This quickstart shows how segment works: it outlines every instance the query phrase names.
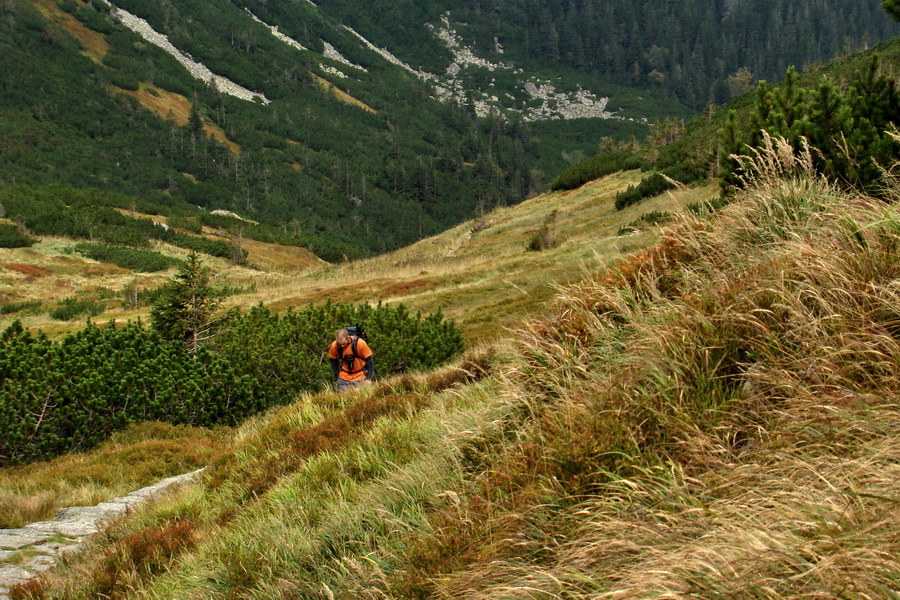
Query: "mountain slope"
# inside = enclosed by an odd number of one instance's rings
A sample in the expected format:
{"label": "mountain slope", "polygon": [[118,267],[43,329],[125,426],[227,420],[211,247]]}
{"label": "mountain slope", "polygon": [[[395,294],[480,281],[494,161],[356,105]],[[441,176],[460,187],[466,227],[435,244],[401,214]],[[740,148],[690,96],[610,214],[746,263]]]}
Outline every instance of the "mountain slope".
{"label": "mountain slope", "polygon": [[[614,208],[615,194],[642,177],[637,171],[614,175],[570,192],[545,194],[511,207],[503,207],[408,247],[382,256],[336,265],[323,264],[301,248],[243,239],[242,246],[247,255],[245,266],[235,265],[225,258],[204,255],[203,261],[216,271],[217,282],[231,290],[225,306],[249,307],[261,302],[276,311],[330,300],[336,302],[402,304],[426,313],[442,310],[446,316],[455,319],[470,341],[493,338],[502,327],[513,324],[537,308],[554,293],[555,286],[579,279],[587,268],[607,264],[653,240],[657,229],[649,222],[639,222],[643,214],[671,215],[687,204],[709,201],[716,193],[715,185],[676,191],[621,212]],[[19,318],[28,327],[55,334],[81,327],[83,316],[63,323],[47,314],[69,298],[92,302],[103,310],[92,318],[99,323],[147,318],[151,294],[172,272],[139,273],[83,257],[75,251],[76,241],[52,236],[41,236],[32,248],[0,250],[0,282],[14,288],[3,297],[10,306],[0,317],[0,328]],[[555,244],[542,251],[527,251],[528,243],[549,219]],[[157,241],[151,248],[169,257],[183,259],[188,250]],[[234,237],[221,230],[203,226],[204,238],[234,243]],[[164,223],[163,216],[133,215]],[[635,222],[640,224],[624,233],[620,230]]]}
{"label": "mountain slope", "polygon": [[[735,47],[728,28],[755,29],[769,45],[811,10],[805,5],[772,13],[756,11],[748,1],[732,6],[720,32],[710,25],[712,15],[725,15],[725,4],[645,5],[647,18],[602,3],[564,10],[556,4],[516,6],[500,2],[488,9],[379,1],[362,9],[352,2],[285,3],[131,0],[117,2],[70,0],[11,0],[2,6],[6,30],[2,40],[0,179],[7,184],[63,183],[125,193],[173,212],[223,208],[279,228],[330,261],[363,256],[401,247],[497,206],[522,200],[568,163],[593,152],[600,137],[644,136],[652,119],[689,115],[692,107],[724,96],[704,91],[744,63],[724,50]],[[869,1],[851,11],[843,1],[831,0],[814,12],[826,23],[843,22],[850,37],[878,39],[890,33],[890,21],[877,19]],[[837,50],[830,25],[797,36],[797,56],[812,61]],[[694,23],[700,27],[692,40],[669,39],[647,50],[646,41],[675,31],[662,23]],[[592,22],[615,30],[605,45],[583,35]],[[559,37],[559,56],[544,43],[528,42],[547,27]],[[565,46],[579,38],[587,53],[582,65]],[[713,68],[711,55],[728,58]],[[688,46],[700,58],[682,56]],[[609,68],[595,64],[602,55]]]}
{"label": "mountain slope", "polygon": [[[389,381],[358,394],[303,396],[293,406],[243,425],[232,452],[212,466],[202,484],[116,526],[96,554],[86,553],[29,590],[33,597],[60,598],[99,595],[148,598],[307,597],[470,598],[560,596],[575,598],[685,596],[745,598],[893,597],[900,568],[893,491],[898,468],[896,386],[898,297],[892,290],[898,267],[896,213],[880,202],[842,193],[806,172],[784,179],[763,176],[723,212],[703,219],[685,215],[651,248],[614,269],[593,271],[510,341],[474,350],[455,367]],[[771,173],[786,156],[764,156]]]}
{"label": "mountain slope", "polygon": [[[374,99],[361,90],[343,90],[377,106],[375,115],[323,92],[310,73],[314,65],[303,53],[284,44],[235,6],[225,13],[258,35],[267,63],[259,64],[216,38],[214,51],[219,61],[190,47],[217,72],[262,90],[274,100],[271,104],[249,102],[211,89],[194,78],[175,59],[94,8],[76,5],[73,12],[102,32],[90,37],[95,59],[102,52],[100,39],[108,46],[101,66],[80,54],[83,47],[53,20],[83,33],[55,5],[39,7],[52,16],[47,22],[31,3],[9,3],[9,35],[3,36],[3,147],[0,151],[0,174],[6,183],[66,183],[127,193],[163,206],[187,204],[228,209],[292,231],[299,237],[318,239],[329,257],[358,256],[399,246],[472,215],[478,199],[469,189],[483,189],[482,200],[488,203],[515,201],[523,189],[498,185],[508,177],[520,177],[523,169],[511,163],[516,146],[508,132],[495,132],[489,158],[486,138],[470,117],[424,96],[416,83],[397,75],[377,76],[391,82],[391,89],[380,86]],[[197,127],[172,127],[179,121],[173,100],[193,107]],[[210,32],[191,31],[198,41],[209,40]],[[480,184],[483,177],[498,179],[492,187]],[[154,114],[141,107],[157,102]],[[233,32],[214,31],[229,38]],[[401,106],[393,97],[406,97]]]}

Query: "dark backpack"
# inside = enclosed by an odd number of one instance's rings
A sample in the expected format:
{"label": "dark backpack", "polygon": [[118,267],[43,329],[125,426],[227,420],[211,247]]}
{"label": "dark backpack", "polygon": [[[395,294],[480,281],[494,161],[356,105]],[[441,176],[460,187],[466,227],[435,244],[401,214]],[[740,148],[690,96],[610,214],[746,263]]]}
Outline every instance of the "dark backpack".
{"label": "dark backpack", "polygon": [[352,374],[360,371],[355,369],[354,371],[355,361],[359,358],[357,350],[357,342],[361,339],[367,342],[367,335],[360,324],[358,322],[356,325],[346,327],[348,335],[352,337],[351,348],[352,356],[342,356],[342,360],[346,363],[347,372]]}

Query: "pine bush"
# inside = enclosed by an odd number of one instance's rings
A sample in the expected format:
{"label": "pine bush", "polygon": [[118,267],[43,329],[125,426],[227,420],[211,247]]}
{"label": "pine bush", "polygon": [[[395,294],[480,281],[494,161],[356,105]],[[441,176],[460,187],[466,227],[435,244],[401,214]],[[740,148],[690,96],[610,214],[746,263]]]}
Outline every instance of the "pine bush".
{"label": "pine bush", "polygon": [[27,236],[22,234],[16,226],[5,224],[0,224],[0,248],[9,248],[30,247],[35,241]]}
{"label": "pine bush", "polygon": [[329,304],[279,314],[259,305],[245,314],[229,312],[211,343],[200,347],[192,355],[186,344],[169,342],[157,331],[137,323],[99,327],[92,323],[55,343],[41,333],[32,333],[16,322],[0,334],[0,464],[22,463],[89,449],[132,423],[154,420],[199,426],[234,425],[256,412],[292,401],[298,392],[321,390],[330,384],[332,376],[326,352],[337,328],[359,323],[365,327],[374,354],[377,377],[434,367],[456,355],[462,347],[462,337],[456,326],[438,313],[427,316],[409,313],[405,307]]}

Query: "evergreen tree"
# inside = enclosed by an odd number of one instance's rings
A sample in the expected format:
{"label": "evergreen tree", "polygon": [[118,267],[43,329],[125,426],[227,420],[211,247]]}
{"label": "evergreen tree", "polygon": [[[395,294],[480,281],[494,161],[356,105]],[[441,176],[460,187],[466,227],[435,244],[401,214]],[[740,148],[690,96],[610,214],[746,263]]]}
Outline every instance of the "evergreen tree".
{"label": "evergreen tree", "polygon": [[727,194],[730,189],[737,185],[739,181],[736,172],[739,163],[732,157],[741,154],[744,148],[744,143],[736,123],[736,111],[730,110],[727,114],[724,127],[718,131],[720,140],[719,167],[723,175],[721,182],[722,194]]}
{"label": "evergreen tree", "polygon": [[806,133],[807,113],[805,102],[805,92],[798,84],[798,75],[792,65],[788,68],[782,85],[775,89],[772,96],[772,109],[768,116],[765,127],[771,135],[783,137],[790,142],[793,147],[799,147],[800,138]]}
{"label": "evergreen tree", "polygon": [[[751,116],[752,128],[749,147],[760,148],[764,131],[770,135],[784,137],[798,152],[806,139],[815,148],[814,159],[816,167],[823,175],[874,194],[883,193],[883,169],[900,158],[900,146],[888,132],[900,122],[900,95],[892,78],[879,74],[878,55],[874,55],[864,70],[857,70],[846,94],[841,95],[825,80],[821,81],[816,91],[806,100],[806,95],[796,84],[796,74],[789,68],[783,87],[770,91],[762,81],[757,90],[755,109]],[[734,163],[725,163],[723,186],[725,190],[738,181]],[[735,145],[736,135],[729,126],[720,133],[724,150]]]}
{"label": "evergreen tree", "polygon": [[882,6],[895,20],[900,21],[900,0],[882,0]]}
{"label": "evergreen tree", "polygon": [[826,79],[822,78],[810,101],[809,108],[810,116],[809,141],[814,150],[814,160],[820,171],[828,177],[839,177],[841,173],[846,173],[849,166],[846,155],[843,151],[842,137],[847,128],[847,122],[849,118],[849,108],[844,99]]}
{"label": "evergreen tree", "polygon": [[151,322],[153,327],[169,340],[183,340],[194,354],[202,343],[208,339],[213,323],[213,314],[220,304],[220,300],[216,296],[210,282],[211,270],[203,264],[196,253],[192,252],[186,261],[175,276],[166,286],[163,294],[153,307],[151,314]]}

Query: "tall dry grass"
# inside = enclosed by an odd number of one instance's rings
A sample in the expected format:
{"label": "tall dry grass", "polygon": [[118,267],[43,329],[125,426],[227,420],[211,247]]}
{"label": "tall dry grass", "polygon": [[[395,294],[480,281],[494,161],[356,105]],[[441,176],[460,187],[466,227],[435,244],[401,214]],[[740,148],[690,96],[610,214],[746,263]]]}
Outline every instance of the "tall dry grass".
{"label": "tall dry grass", "polygon": [[[344,396],[309,397],[243,427],[236,451],[213,469],[216,477],[110,531],[96,551],[114,559],[99,563],[87,553],[30,597],[76,598],[110,580],[128,585],[103,588],[122,598],[395,598],[399,599],[800,598],[896,598],[900,592],[900,478],[900,404],[897,397],[900,337],[900,218],[890,205],[839,191],[807,170],[804,159],[785,155],[774,140],[771,149],[754,157],[752,186],[715,217],[682,216],[663,233],[661,243],[563,290],[552,307],[484,356],[470,356],[470,364]],[[178,531],[190,524],[183,548],[160,547],[168,568],[145,575],[133,552],[161,531]]]}
{"label": "tall dry grass", "polygon": [[[506,454],[541,454],[549,468],[541,477],[546,490],[562,487],[562,508],[549,517],[527,518],[506,537],[506,550],[432,579],[429,595],[441,598],[896,598],[900,587],[900,516],[896,491],[900,466],[898,380],[900,296],[900,221],[891,206],[842,194],[812,174],[802,157],[787,156],[775,140],[749,164],[753,187],[712,223],[687,217],[665,233],[663,243],[611,272],[572,288],[559,300],[557,311],[532,326],[526,346],[534,347],[516,382],[535,408],[531,434]],[[483,531],[526,509],[509,501],[499,517],[484,518]],[[495,456],[493,469],[512,460]]]}

